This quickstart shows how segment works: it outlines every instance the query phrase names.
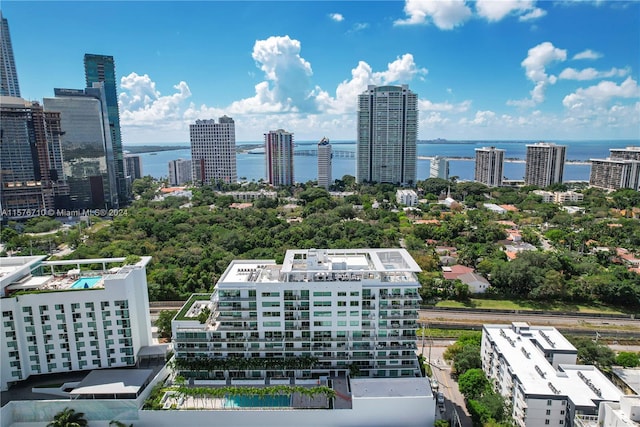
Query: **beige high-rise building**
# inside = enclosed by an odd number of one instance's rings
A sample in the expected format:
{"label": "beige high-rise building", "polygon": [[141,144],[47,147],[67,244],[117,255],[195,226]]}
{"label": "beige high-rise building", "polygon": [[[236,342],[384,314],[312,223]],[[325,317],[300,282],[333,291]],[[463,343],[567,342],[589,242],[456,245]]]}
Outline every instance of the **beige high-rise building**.
{"label": "beige high-rise building", "polygon": [[527,145],[526,163],[524,180],[526,185],[532,185],[540,187],[546,187],[555,183],[562,183],[563,179],[564,164],[566,159],[566,146],[558,145],[551,143],[540,142],[535,144]]}
{"label": "beige high-rise building", "polygon": [[416,150],[418,122],[417,95],[409,90],[408,85],[396,86],[376,86],[370,85],[367,90],[358,97],[357,159],[356,166],[356,179],[358,183],[367,182],[389,183],[405,185],[415,185],[417,163]]}
{"label": "beige high-rise building", "polygon": [[475,149],[476,154],[475,165],[475,181],[482,183],[490,187],[498,187],[502,185],[503,176],[504,156],[505,151],[494,147],[485,147]]}
{"label": "beige high-rise building", "polygon": [[198,120],[190,126],[190,135],[192,159],[192,177],[195,182],[202,184],[210,184],[219,181],[226,183],[233,183],[237,182],[235,131],[234,119],[224,116],[219,118],[218,124],[214,119],[208,120]]}
{"label": "beige high-rise building", "polygon": [[274,186],[290,186],[294,184],[294,149],[293,134],[282,129],[270,131],[265,135],[265,151],[267,182]]}
{"label": "beige high-rise building", "polygon": [[628,147],[623,149],[610,149],[610,157],[606,159],[591,159],[591,170],[589,184],[592,186],[609,190],[615,190],[623,188],[630,188],[636,190],[640,190],[640,147]]}

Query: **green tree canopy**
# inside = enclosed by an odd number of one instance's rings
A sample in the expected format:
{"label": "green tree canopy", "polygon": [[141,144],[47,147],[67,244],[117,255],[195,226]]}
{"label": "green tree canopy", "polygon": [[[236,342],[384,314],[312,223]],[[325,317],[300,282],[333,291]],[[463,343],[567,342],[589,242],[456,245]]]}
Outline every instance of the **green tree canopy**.
{"label": "green tree canopy", "polygon": [[47,425],[47,427],[85,427],[88,425],[88,421],[84,418],[85,414],[81,412],[77,412],[73,409],[68,407],[63,410],[59,412],[54,416],[54,420]]}

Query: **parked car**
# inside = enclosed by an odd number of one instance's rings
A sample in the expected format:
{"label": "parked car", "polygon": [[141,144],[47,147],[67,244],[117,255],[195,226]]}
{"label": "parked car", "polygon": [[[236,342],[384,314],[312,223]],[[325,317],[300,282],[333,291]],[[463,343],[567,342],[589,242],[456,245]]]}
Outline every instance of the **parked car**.
{"label": "parked car", "polygon": [[439,388],[439,384],[438,382],[435,378],[431,380],[431,386],[434,391],[437,391]]}
{"label": "parked car", "polygon": [[438,392],[436,395],[437,404],[440,405],[444,405],[445,399],[444,400],[444,395],[442,392]]}

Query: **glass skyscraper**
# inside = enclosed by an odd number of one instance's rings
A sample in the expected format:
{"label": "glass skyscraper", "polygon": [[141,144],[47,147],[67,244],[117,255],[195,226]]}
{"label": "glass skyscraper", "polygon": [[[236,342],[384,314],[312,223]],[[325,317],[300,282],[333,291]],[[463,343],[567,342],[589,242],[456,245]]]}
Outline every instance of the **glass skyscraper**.
{"label": "glass skyscraper", "polygon": [[20,92],[13,51],[9,30],[8,21],[2,15],[0,10],[0,66],[2,67],[0,70],[0,95],[4,96],[21,97]]}
{"label": "glass skyscraper", "polygon": [[409,90],[407,85],[397,86],[376,86],[370,85],[367,90],[358,97],[357,159],[356,168],[356,178],[358,183],[367,182],[389,183],[413,186],[416,182],[416,151],[418,122],[417,95]]}
{"label": "glass skyscraper", "polygon": [[117,88],[115,69],[115,65],[113,56],[90,54],[85,54],[84,59],[86,86],[90,89],[94,83],[103,82],[107,108],[113,155],[115,166],[116,182],[118,199],[121,204],[127,203],[130,199],[130,186],[126,176],[124,162],[119,114]]}
{"label": "glass skyscraper", "polygon": [[114,208],[119,207],[115,164],[105,93],[101,83],[95,83],[92,87],[84,90],[72,89],[54,89],[55,98],[44,98],[45,110],[61,112],[63,174],[70,188],[69,200],[61,203],[59,207],[71,209]]}

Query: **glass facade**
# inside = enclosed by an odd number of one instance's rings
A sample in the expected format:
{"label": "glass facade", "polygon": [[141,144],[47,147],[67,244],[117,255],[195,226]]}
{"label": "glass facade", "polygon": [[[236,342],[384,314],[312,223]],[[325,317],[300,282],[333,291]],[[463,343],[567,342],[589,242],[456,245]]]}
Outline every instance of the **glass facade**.
{"label": "glass facade", "polygon": [[67,89],[55,89],[56,98],[44,98],[45,110],[60,112],[62,133],[61,139],[64,177],[69,186],[69,196],[66,202],[61,201],[59,207],[73,209],[109,208],[118,206],[115,165],[104,92],[100,83],[94,87],[83,90]]}
{"label": "glass facade", "polygon": [[107,109],[110,136],[115,168],[117,192],[120,203],[125,203],[129,201],[130,197],[130,187],[125,171],[119,115],[117,88],[114,59],[112,56],[91,54],[85,54],[84,59],[86,86],[91,88],[94,83],[103,82]]}

